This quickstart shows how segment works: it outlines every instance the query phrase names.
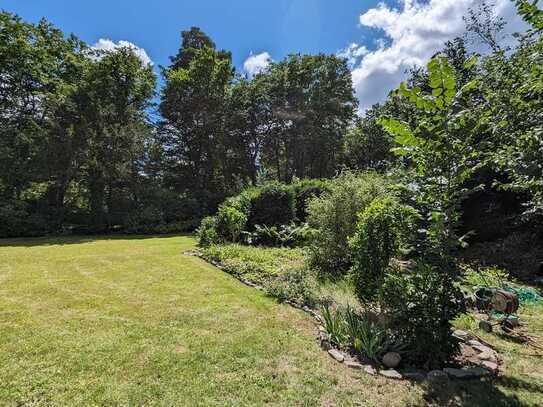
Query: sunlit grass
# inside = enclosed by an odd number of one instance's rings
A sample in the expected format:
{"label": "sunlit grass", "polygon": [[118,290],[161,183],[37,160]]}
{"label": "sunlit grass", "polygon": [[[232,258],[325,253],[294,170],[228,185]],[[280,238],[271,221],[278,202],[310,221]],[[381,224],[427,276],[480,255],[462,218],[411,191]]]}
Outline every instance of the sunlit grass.
{"label": "sunlit grass", "polygon": [[280,304],[197,258],[182,253],[195,247],[191,237],[168,237],[164,238],[84,238],[9,240],[0,241],[0,405],[162,405],[166,406],[223,405],[398,405],[421,403],[422,389],[412,389],[408,383],[396,383],[385,390],[385,380],[349,370],[333,362],[314,340],[314,323],[307,315],[286,305]]}

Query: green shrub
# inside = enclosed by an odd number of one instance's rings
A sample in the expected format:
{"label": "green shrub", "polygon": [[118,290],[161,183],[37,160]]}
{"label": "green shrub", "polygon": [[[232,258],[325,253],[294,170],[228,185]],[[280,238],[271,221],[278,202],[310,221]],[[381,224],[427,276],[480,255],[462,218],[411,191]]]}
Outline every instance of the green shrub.
{"label": "green shrub", "polygon": [[311,229],[305,224],[300,225],[290,224],[292,225],[268,226],[255,225],[255,229],[254,232],[244,232],[245,236],[245,240],[247,244],[254,245],[276,246],[283,247],[290,247],[303,246],[309,239],[312,233]]}
{"label": "green shrub", "polygon": [[312,307],[317,303],[316,293],[316,281],[310,270],[302,263],[289,266],[282,268],[280,274],[277,278],[271,280],[265,287],[267,293],[271,296],[276,298],[280,301],[285,301],[289,300],[301,305],[306,305]]}
{"label": "green shrub", "polygon": [[201,222],[200,226],[197,230],[198,242],[201,247],[206,247],[220,242],[220,238],[217,232],[217,223],[215,217],[205,217]]}
{"label": "green shrub", "polygon": [[292,188],[278,183],[270,183],[261,187],[256,191],[252,191],[251,196],[250,208],[248,216],[247,231],[254,231],[255,225],[266,226],[273,226],[291,224],[295,219],[295,200]]}
{"label": "green shrub", "polygon": [[296,217],[298,222],[305,222],[307,218],[307,207],[309,202],[312,198],[319,197],[325,192],[328,191],[328,182],[323,180],[315,179],[305,179],[297,182],[292,185],[294,191],[296,204]]}
{"label": "green shrub", "polygon": [[362,173],[355,173],[347,172],[330,182],[329,190],[318,197],[310,200],[308,207],[308,223],[311,228],[316,229],[310,245],[310,264],[322,275],[340,276],[346,273],[352,263],[352,259],[348,245],[348,238],[354,234],[356,227],[358,213],[365,209],[375,198],[387,195],[387,182],[384,177],[372,172]]}
{"label": "green shrub", "polygon": [[392,259],[400,254],[400,248],[408,242],[407,237],[412,234],[417,213],[413,208],[400,204],[390,197],[384,197],[375,200],[360,214],[355,234],[349,241],[353,259],[352,276],[356,293],[361,302],[366,303],[375,301],[379,294],[383,279]]}
{"label": "green shrub", "polygon": [[352,308],[348,306],[344,313],[346,327],[346,331],[350,346],[359,354],[375,362],[388,350],[388,345],[386,333],[377,323],[364,316],[359,314]]}
{"label": "green shrub", "polygon": [[218,235],[226,241],[237,242],[247,223],[247,215],[235,207],[227,205],[221,205],[216,216],[216,230]]}
{"label": "green shrub", "polygon": [[334,311],[331,310],[329,305],[325,304],[322,308],[321,312],[324,322],[324,327],[327,333],[329,341],[340,347],[345,344],[347,340],[347,335],[345,321],[342,312],[338,310]]}
{"label": "green shrub", "polygon": [[408,363],[429,369],[441,367],[452,359],[459,351],[459,343],[452,335],[452,323],[464,310],[462,294],[452,274],[436,268],[420,261],[411,272],[395,270],[389,272],[383,282],[383,300],[381,304],[381,309],[384,313],[388,328],[396,341],[405,345],[407,351],[405,357]]}

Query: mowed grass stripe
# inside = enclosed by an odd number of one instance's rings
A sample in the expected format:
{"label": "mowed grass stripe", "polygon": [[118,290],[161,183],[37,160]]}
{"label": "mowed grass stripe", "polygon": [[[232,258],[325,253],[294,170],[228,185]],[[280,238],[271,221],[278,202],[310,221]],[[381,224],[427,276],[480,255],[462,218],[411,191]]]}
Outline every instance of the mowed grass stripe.
{"label": "mowed grass stripe", "polygon": [[385,392],[379,390],[386,381],[348,370],[334,363],[315,343],[313,321],[304,313],[280,304],[197,258],[182,254],[195,246],[192,237],[128,238],[90,238],[22,239],[0,241],[0,388],[0,405],[350,405],[362,403],[369,405],[400,405],[420,399],[421,392],[405,383],[397,384]]}

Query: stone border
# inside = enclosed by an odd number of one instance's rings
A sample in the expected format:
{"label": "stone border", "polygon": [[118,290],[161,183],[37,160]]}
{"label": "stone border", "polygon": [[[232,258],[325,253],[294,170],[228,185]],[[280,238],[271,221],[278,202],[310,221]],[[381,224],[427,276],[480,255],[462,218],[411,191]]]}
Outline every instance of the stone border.
{"label": "stone border", "polygon": [[[388,379],[401,380],[439,382],[444,382],[450,379],[463,380],[471,380],[489,376],[496,375],[503,370],[503,365],[496,351],[486,342],[466,332],[459,330],[454,331],[453,335],[461,342],[461,346],[468,346],[479,352],[471,361],[474,366],[458,368],[445,368],[441,370],[402,372],[392,368],[380,369],[371,364],[363,364],[358,361],[357,357],[334,347],[329,340],[323,324],[324,320],[318,312],[306,306],[302,306],[288,299],[285,303],[312,316],[317,321],[317,333],[316,338],[321,348],[325,351],[337,362],[351,369],[363,371],[371,376],[380,375]],[[246,285],[260,291],[264,291],[264,287],[248,280],[237,274],[229,272],[223,264],[206,258],[200,251],[188,251],[181,254],[197,257],[214,266]]]}

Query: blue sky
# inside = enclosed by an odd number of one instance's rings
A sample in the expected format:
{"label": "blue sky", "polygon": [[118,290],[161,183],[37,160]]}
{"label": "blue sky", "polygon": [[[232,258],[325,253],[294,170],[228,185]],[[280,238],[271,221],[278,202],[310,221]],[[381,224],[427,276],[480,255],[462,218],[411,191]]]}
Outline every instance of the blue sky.
{"label": "blue sky", "polygon": [[[246,65],[257,69],[266,63],[267,55],[276,61],[291,53],[340,53],[350,59],[354,86],[360,101],[362,111],[373,103],[383,100],[391,89],[397,86],[404,77],[406,69],[414,64],[424,64],[430,56],[442,46],[443,42],[463,33],[462,17],[470,7],[476,7],[481,0],[388,0],[381,5],[375,0],[285,0],[98,0],[88,1],[66,0],[0,0],[0,8],[18,14],[26,20],[35,22],[44,16],[68,34],[72,32],[92,46],[102,40],[121,41],[128,41],[145,50],[155,66],[169,64],[168,56],[176,54],[180,41],[180,31],[197,25],[211,36],[218,46],[232,52],[234,63],[239,70],[243,70],[244,62],[253,54],[252,64]],[[513,28],[519,26],[510,0],[496,0],[496,13],[505,17]]]}

